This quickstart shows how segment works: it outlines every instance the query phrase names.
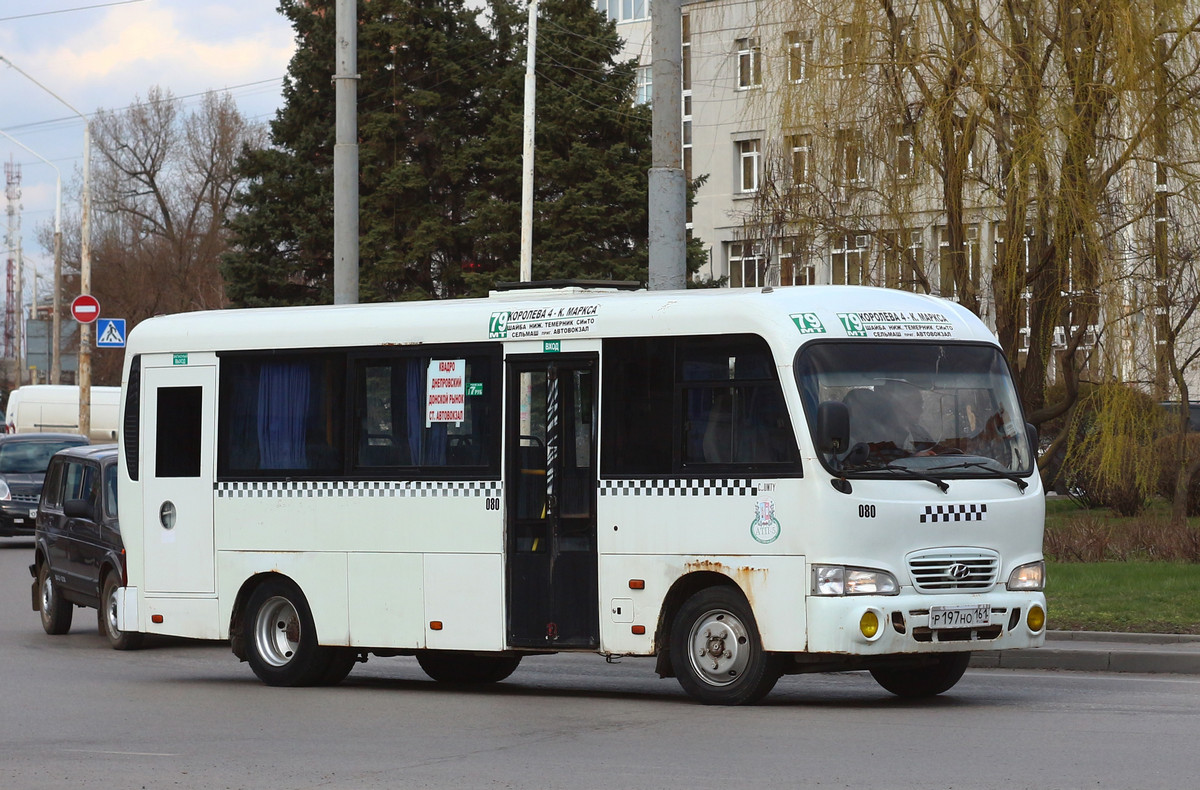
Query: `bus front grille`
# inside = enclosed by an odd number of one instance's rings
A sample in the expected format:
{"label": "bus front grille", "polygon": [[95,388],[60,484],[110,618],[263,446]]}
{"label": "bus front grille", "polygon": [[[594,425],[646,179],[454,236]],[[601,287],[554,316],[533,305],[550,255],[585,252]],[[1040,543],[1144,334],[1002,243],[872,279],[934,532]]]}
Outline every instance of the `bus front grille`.
{"label": "bus front grille", "polygon": [[921,593],[979,592],[992,588],[996,583],[999,566],[999,556],[994,552],[981,549],[941,549],[908,555],[908,568],[914,587]]}

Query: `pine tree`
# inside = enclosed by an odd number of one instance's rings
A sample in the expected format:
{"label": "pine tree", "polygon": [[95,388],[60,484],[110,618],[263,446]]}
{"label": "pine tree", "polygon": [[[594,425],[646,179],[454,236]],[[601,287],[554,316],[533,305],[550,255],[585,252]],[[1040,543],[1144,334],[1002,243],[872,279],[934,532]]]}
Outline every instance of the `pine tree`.
{"label": "pine tree", "polygon": [[[511,0],[492,0],[487,15],[465,8],[462,0],[374,0],[359,3],[360,298],[365,301],[447,297],[484,292],[497,280],[516,279],[519,257],[525,6]],[[534,247],[534,278],[647,279],[647,175],[650,164],[650,109],[633,103],[635,65],[613,62],[619,48],[615,27],[586,0],[544,0],[539,25]],[[332,195],[334,14],[332,0],[281,0],[280,8],[296,29],[299,46],[285,84],[285,105],[271,125],[272,149],[244,154],[240,167],[250,181],[231,226],[236,247],[223,266],[230,300],[243,306],[329,302],[332,294]]]}

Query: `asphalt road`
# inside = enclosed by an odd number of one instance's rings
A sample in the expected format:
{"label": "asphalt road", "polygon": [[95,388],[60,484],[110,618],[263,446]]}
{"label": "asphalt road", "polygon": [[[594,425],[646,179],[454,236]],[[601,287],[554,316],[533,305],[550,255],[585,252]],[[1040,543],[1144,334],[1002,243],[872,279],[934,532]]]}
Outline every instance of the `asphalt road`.
{"label": "asphalt road", "polygon": [[159,639],[140,652],[110,651],[96,632],[92,610],[77,610],[70,635],[47,637],[30,605],[29,548],[5,542],[0,554],[0,788],[604,788],[1075,788],[1173,788],[1195,786],[1200,765],[1195,735],[1200,724],[1200,677],[972,668],[953,691],[932,701],[910,702],[893,698],[862,673],[785,677],[763,705],[736,709],[696,706],[673,681],[656,679],[649,659],[627,660],[611,665],[595,655],[532,657],[505,683],[478,690],[446,689],[426,679],[412,659],[371,659],[336,689],[274,689],[262,685],[223,645]]}

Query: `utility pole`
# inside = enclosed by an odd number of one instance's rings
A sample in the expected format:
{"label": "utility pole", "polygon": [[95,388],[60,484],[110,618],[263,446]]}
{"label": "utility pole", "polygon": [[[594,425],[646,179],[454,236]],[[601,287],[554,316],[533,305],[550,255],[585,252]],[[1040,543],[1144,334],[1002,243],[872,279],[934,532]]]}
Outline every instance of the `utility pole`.
{"label": "utility pole", "polygon": [[[57,166],[44,157],[4,131],[0,130],[0,134],[40,160],[53,169],[56,175],[56,196],[53,244],[54,265],[53,276],[51,356],[50,361],[51,365],[49,383],[59,385],[61,376],[61,294],[62,288],[61,233],[61,217],[62,199],[61,172]],[[36,282],[35,280],[34,299],[36,318]]]}
{"label": "utility pole", "polygon": [[[80,270],[80,294],[91,294],[90,223],[91,204],[90,177],[91,140],[89,119],[72,105],[0,54],[0,61],[12,68],[65,106],[84,121],[84,138],[81,211]],[[80,324],[78,371],[79,401],[79,432],[86,436],[90,435],[91,339],[91,324]]]}
{"label": "utility pole", "polygon": [[359,153],[357,141],[357,113],[356,90],[359,77],[357,73],[357,0],[337,0],[335,11],[336,45],[336,64],[333,78],[335,89],[334,205],[334,304],[353,304],[359,302]]}
{"label": "utility pole", "polygon": [[520,282],[532,281],[532,267],[534,172],[534,161],[535,149],[534,142],[536,95],[536,73],[537,0],[529,0],[528,12],[526,66],[524,90],[523,152],[520,253]]}
{"label": "utility pole", "polygon": [[23,291],[21,241],[19,202],[21,197],[19,165],[15,165],[11,159],[4,166],[5,173],[8,227],[7,246],[11,262],[15,261],[15,270],[14,351],[14,385],[19,388],[24,382],[23,336],[24,330]]}
{"label": "utility pole", "polygon": [[652,66],[652,165],[648,178],[649,250],[649,288],[654,291],[686,288],[686,180],[682,165],[681,127],[682,123],[682,82],[681,71],[682,53],[681,0],[654,0],[651,4]]}

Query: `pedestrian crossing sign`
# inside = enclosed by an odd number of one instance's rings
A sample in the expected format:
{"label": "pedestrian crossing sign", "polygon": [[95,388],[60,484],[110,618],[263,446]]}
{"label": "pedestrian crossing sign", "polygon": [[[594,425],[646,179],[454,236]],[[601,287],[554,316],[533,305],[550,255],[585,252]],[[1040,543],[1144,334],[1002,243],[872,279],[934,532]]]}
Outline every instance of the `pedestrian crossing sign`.
{"label": "pedestrian crossing sign", "polygon": [[96,346],[102,348],[124,348],[126,344],[126,320],[114,318],[100,318],[97,322]]}

